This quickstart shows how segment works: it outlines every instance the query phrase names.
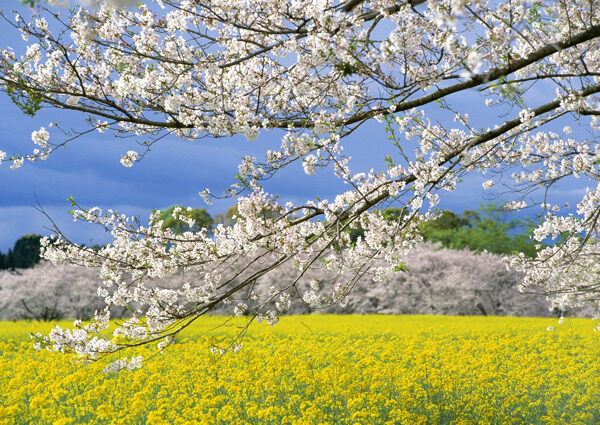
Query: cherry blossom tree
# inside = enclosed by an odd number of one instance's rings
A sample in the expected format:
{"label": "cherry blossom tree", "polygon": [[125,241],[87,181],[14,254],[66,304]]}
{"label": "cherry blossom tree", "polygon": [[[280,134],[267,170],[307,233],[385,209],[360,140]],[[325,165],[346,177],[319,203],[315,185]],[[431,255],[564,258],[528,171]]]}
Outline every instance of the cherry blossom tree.
{"label": "cherry blossom tree", "polygon": [[[68,264],[56,265],[44,262],[33,268],[0,272],[0,320],[11,320],[28,319],[52,321],[67,317],[82,320],[86,320],[94,316],[94,311],[102,308],[103,300],[95,294],[100,279],[96,270],[72,266]],[[111,314],[116,315],[123,311],[114,309]]]}
{"label": "cherry blossom tree", "polygon": [[[76,330],[55,329],[44,341],[60,351],[71,350],[89,360],[135,345],[155,343],[162,349],[191,323],[220,304],[230,302],[234,313],[275,324],[294,296],[316,308],[343,302],[358,278],[367,275],[377,282],[405,268],[404,255],[421,239],[416,225],[434,217],[439,191],[452,191],[468,173],[487,172],[493,177],[483,185],[509,184],[514,196],[507,205],[516,210],[529,206],[527,195],[540,190],[548,195],[542,204],[544,220],[533,235],[539,242],[563,234],[563,243],[540,249],[536,259],[516,256],[506,261],[525,273],[524,285],[538,285],[554,295],[556,305],[597,302],[600,266],[597,235],[600,204],[598,127],[600,79],[600,3],[595,0],[532,1],[448,0],[157,0],[122,8],[127,2],[107,0],[68,10],[39,6],[39,16],[29,19],[2,11],[2,17],[30,44],[21,56],[9,47],[0,51],[0,86],[13,102],[32,116],[43,106],[80,112],[87,117],[88,130],[76,134],[54,121],[33,132],[34,152],[0,153],[0,158],[16,169],[25,161],[47,160],[58,147],[84,142],[86,134],[95,131],[135,136],[148,148],[170,135],[190,140],[243,134],[250,142],[267,133],[282,134],[280,148],[266,151],[263,158],[244,157],[227,193],[199,192],[208,201],[216,195],[236,198],[238,214],[232,226],[217,225],[209,232],[175,234],[154,214],[146,224],[110,211],[76,207],[74,218],[107,227],[112,233],[113,243],[97,252],[72,243],[64,234],[44,242],[44,255],[50,261],[100,267],[103,283],[99,291],[108,306],[89,324],[79,324]],[[318,198],[301,204],[283,203],[263,189],[263,182],[293,163],[301,163],[307,175],[329,167],[349,188],[331,199]],[[346,137],[365,123],[377,120],[391,137],[390,154],[379,168],[368,173],[353,173],[343,149]],[[583,178],[591,184],[573,216],[561,216],[561,204],[550,196],[557,181],[570,178]],[[258,278],[284,264],[293,264],[297,273],[262,294],[253,289]],[[132,316],[115,330],[116,339],[98,336],[108,325],[110,306],[131,306]],[[485,123],[471,121],[460,99],[478,93],[489,111]],[[154,288],[147,282],[182,269],[186,277],[178,288]],[[306,272],[323,267],[337,282],[326,293]],[[129,168],[148,152],[127,151],[120,162]],[[382,208],[394,205],[403,211],[394,218],[383,217]],[[174,213],[194,227],[189,208]],[[362,228],[365,235],[351,242],[348,229]],[[543,92],[544,96],[531,96],[531,88]]]}

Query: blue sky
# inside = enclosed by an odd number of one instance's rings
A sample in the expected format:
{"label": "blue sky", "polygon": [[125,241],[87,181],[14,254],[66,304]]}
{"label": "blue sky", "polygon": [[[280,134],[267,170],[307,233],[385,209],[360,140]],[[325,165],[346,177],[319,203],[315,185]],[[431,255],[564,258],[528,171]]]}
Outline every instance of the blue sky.
{"label": "blue sky", "polygon": [[[241,158],[249,153],[260,158],[267,149],[280,146],[279,136],[275,133],[263,133],[255,142],[248,142],[243,136],[220,139],[206,139],[195,142],[183,141],[174,137],[157,144],[141,163],[137,163],[131,168],[125,168],[119,162],[120,156],[130,149],[139,150],[133,140],[116,140],[109,135],[95,134],[84,137],[51,155],[48,160],[34,164],[26,163],[18,170],[11,170],[7,162],[0,167],[0,251],[6,252],[21,235],[28,233],[48,234],[48,220],[33,207],[37,198],[42,206],[72,240],[77,242],[102,244],[110,241],[109,235],[93,226],[73,223],[68,212],[71,207],[67,198],[71,196],[84,207],[111,208],[120,212],[146,218],[151,209],[164,208],[176,204],[204,207],[213,215],[225,211],[233,204],[232,200],[219,201],[210,206],[204,204],[197,192],[208,186],[214,193],[219,193],[231,184]],[[8,98],[4,93],[0,93],[0,149],[10,154],[14,152],[28,153],[32,151],[31,132],[55,120],[83,129],[82,115],[62,111],[42,110],[32,118],[24,115]],[[300,164],[295,164],[265,185],[266,190],[279,194],[282,200],[300,202],[310,199],[332,197],[345,187],[328,171],[322,171],[313,176],[304,175]],[[384,156],[392,152],[382,125],[372,121],[350,136],[345,143],[345,150],[353,156],[351,164],[354,172],[382,169]],[[441,207],[460,212],[465,209],[476,209],[482,201],[492,199],[489,192],[484,192],[481,187],[484,176],[474,175],[465,180],[456,192],[442,194]],[[472,111],[471,116],[477,127],[491,125],[485,114],[497,113],[485,108],[483,99],[474,93],[456,101]],[[0,47],[14,46],[19,55],[24,44],[12,28],[0,21]],[[581,189],[567,186],[559,196],[571,200]],[[58,134],[50,132],[56,142]]]}

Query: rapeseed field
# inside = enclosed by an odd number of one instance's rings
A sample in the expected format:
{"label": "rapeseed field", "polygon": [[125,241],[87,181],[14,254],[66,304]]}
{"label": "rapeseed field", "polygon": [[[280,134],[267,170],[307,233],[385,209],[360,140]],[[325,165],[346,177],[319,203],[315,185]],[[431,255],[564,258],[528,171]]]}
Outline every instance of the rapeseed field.
{"label": "rapeseed field", "polygon": [[162,354],[145,347],[126,353],[145,356],[142,369],[104,374],[105,360],[85,367],[64,354],[34,351],[28,337],[29,332],[46,331],[53,325],[27,322],[0,323],[0,424],[70,425],[74,424],[396,424],[600,424],[600,339],[591,320],[568,319],[561,325],[554,319],[422,316],[313,316],[284,317],[278,326],[252,325],[243,341],[243,349],[220,356],[209,349],[232,338],[244,323],[242,319],[227,322],[223,317],[204,317]]}

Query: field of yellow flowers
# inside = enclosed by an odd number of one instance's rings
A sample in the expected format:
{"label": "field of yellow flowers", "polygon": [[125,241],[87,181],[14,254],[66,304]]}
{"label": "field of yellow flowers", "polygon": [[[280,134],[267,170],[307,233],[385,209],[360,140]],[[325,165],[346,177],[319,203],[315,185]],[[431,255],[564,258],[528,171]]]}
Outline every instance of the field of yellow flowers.
{"label": "field of yellow flowers", "polygon": [[142,369],[105,374],[101,371],[108,363],[101,361],[85,367],[66,355],[33,350],[27,334],[50,329],[50,324],[19,322],[0,322],[0,425],[33,424],[183,424],[554,424],[600,424],[600,339],[591,320],[568,319],[561,325],[554,319],[422,316],[312,316],[285,317],[277,327],[252,324],[244,340],[244,349],[221,356],[211,353],[211,345],[232,338],[243,323],[241,319],[224,324],[224,317],[205,317],[162,354],[145,347],[128,353],[145,355]]}

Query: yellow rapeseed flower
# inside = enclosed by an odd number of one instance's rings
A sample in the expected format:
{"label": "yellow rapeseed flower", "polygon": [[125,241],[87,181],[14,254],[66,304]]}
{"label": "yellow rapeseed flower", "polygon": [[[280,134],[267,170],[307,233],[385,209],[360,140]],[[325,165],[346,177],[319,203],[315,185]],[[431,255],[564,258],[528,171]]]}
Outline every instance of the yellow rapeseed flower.
{"label": "yellow rapeseed flower", "polygon": [[[230,341],[244,321],[238,318],[221,328],[222,317],[207,317],[196,324],[174,345],[158,355],[150,346],[133,350],[129,355],[144,355],[142,369],[105,374],[101,371],[112,358],[85,366],[62,354],[33,350],[27,334],[52,325],[22,322],[0,324],[0,425],[140,424],[173,425],[287,424],[292,425],[343,424],[559,424],[600,424],[600,341],[589,320],[572,319],[558,326],[553,319],[478,317],[404,316],[316,316],[285,317],[277,327],[259,325],[249,328],[242,351],[216,356],[209,351],[213,344]],[[550,326],[557,328],[553,333],[545,330]]]}

